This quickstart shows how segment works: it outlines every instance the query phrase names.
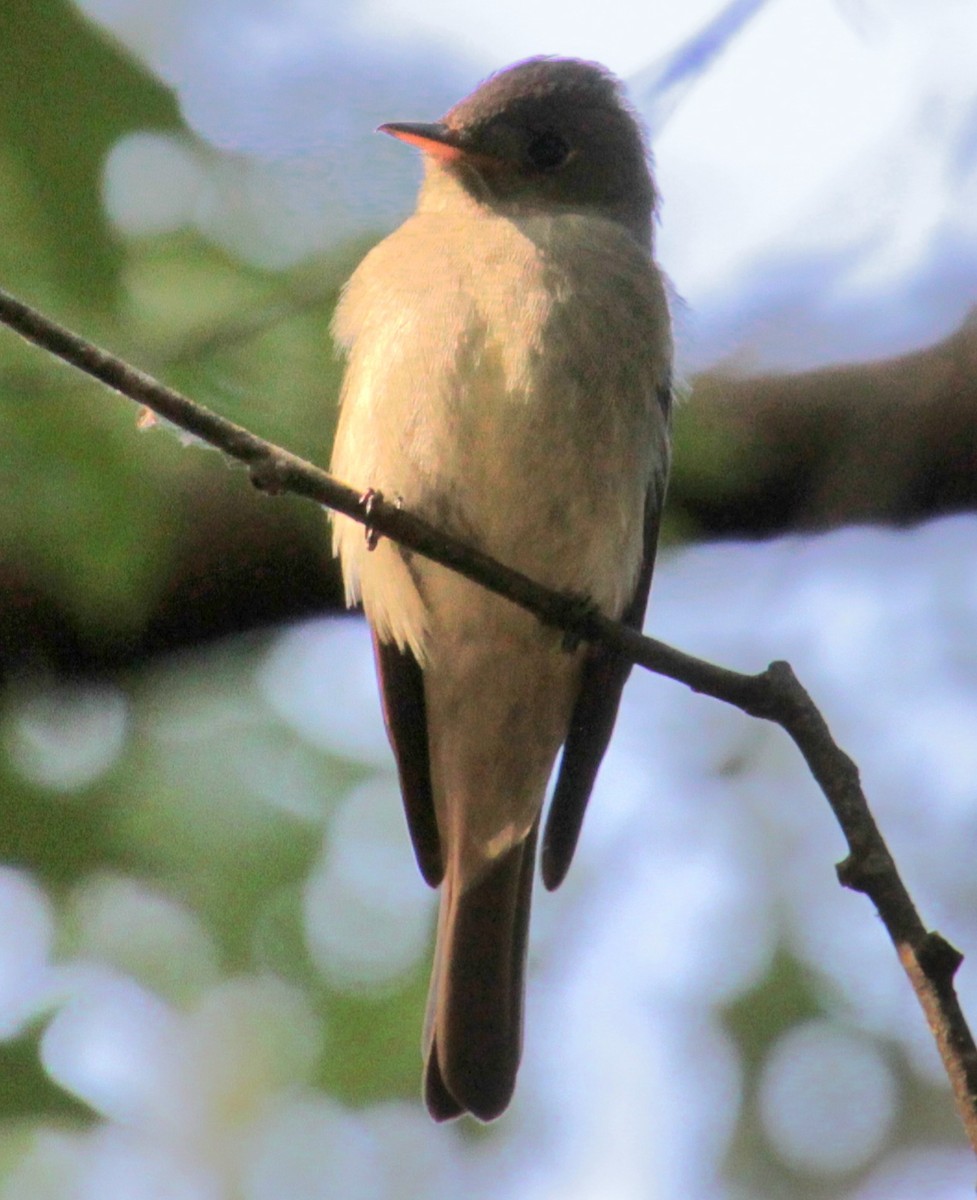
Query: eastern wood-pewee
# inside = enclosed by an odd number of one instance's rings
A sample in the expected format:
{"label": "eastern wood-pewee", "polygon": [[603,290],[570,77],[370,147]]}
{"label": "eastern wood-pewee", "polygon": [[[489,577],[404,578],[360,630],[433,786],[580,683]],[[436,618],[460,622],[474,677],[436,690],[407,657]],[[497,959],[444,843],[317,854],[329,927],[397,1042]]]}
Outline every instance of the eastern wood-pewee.
{"label": "eastern wood-pewee", "polygon": [[[641,131],[614,78],[595,63],[538,57],[494,74],[436,124],[387,124],[380,129],[424,151],[425,175],[415,214],[367,255],[345,288],[333,328],[349,357],[332,470],[356,487],[373,489],[546,585],[587,597],[608,615],[639,627],[646,607],[668,469],[672,347],[665,287],[652,255],[653,184]],[[385,539],[371,551],[359,525],[337,516],[333,533],[350,603],[362,600],[372,630],[387,728],[398,766],[410,834],[421,872],[442,893],[426,1029],[425,1098],[439,1121],[469,1112],[486,1121],[500,1114],[511,1098],[521,1051],[523,981],[535,847],[546,785],[561,745],[563,753],[543,839],[542,875],[554,889],[567,872],[593,783],[612,730],[629,665],[597,645],[564,650],[561,635],[521,609]]]}

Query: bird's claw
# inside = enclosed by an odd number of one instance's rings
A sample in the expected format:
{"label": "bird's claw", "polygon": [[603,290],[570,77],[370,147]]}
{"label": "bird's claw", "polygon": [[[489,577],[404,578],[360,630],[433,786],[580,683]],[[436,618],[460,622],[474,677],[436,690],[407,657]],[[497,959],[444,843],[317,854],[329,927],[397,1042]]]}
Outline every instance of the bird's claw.
{"label": "bird's claw", "polygon": [[590,597],[582,594],[571,594],[566,597],[565,604],[560,623],[563,629],[562,648],[568,653],[574,653],[588,636],[592,620],[599,612],[597,606]]}
{"label": "bird's claw", "polygon": [[381,534],[370,524],[370,519],[377,507],[384,500],[381,492],[373,488],[368,488],[360,495],[360,502],[366,518],[365,525],[365,538],[368,552],[375,550],[379,542]]}

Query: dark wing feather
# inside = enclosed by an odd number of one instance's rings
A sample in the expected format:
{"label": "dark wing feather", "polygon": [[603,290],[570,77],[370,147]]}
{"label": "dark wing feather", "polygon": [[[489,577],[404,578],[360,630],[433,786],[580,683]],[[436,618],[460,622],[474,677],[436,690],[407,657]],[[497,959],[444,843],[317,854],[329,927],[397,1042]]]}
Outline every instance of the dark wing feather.
{"label": "dark wing feather", "polygon": [[[590,649],[583,670],[580,692],[573,711],[556,784],[545,828],[541,858],[541,872],[545,887],[552,891],[563,881],[571,863],[587,806],[600,764],[611,738],[624,685],[631,671],[632,663],[599,644]],[[621,617],[623,623],[635,629],[641,629],[649,593],[658,539],[662,504],[662,489],[653,485],[646,496],[644,530],[644,557],[633,597]]]}
{"label": "dark wing feather", "polygon": [[444,871],[432,790],[423,678],[422,669],[409,649],[402,650],[394,643],[381,642],[374,634],[373,640],[383,713],[388,736],[396,758],[404,806],[413,847],[420,871],[428,884],[435,888],[441,883]]}

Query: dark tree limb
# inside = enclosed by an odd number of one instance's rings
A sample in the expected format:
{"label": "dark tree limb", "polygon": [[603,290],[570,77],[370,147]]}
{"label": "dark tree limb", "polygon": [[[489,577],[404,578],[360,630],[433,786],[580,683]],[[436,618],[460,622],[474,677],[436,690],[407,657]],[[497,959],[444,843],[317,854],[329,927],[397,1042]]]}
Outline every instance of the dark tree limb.
{"label": "dark tree limb", "polygon": [[955,1103],[971,1144],[977,1153],[977,1051],[952,982],[963,956],[937,933],[926,930],[868,807],[855,764],[836,744],[823,717],[786,662],[774,662],[758,675],[746,675],[706,662],[640,634],[580,604],[579,598],[556,593],[448,536],[374,492],[362,494],[309,463],[199,405],[0,291],[0,321],[33,343],[248,466],[253,484],[270,494],[293,492],[364,523],[372,536],[386,536],[496,592],[566,632],[570,640],[600,641],[612,646],[638,664],[761,719],[780,725],[794,742],[829,803],[848,843],[849,854],[837,869],[842,885],[865,893],[874,902],[930,1026],[952,1086]]}
{"label": "dark tree limb", "polygon": [[[694,377],[691,402],[677,408],[675,427],[677,455],[669,496],[702,536],[767,537],[786,530],[830,528],[851,523],[907,524],[939,515],[977,509],[977,305],[954,331],[936,344],[897,357],[791,373],[741,373],[718,367]],[[708,448],[704,455],[682,456],[686,443]]]}

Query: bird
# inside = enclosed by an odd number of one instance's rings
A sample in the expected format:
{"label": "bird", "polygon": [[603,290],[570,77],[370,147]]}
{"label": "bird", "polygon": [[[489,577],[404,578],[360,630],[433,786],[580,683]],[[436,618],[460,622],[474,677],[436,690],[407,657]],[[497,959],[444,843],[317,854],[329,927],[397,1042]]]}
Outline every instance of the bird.
{"label": "bird", "polygon": [[[415,212],[367,254],[345,286],[333,320],[333,334],[346,359],[331,471],[364,493],[380,494],[499,561],[639,629],[645,613],[669,468],[673,353],[668,288],[652,253],[657,196],[644,134],[619,82],[604,66],[577,59],[541,55],[492,74],[437,122],[388,122],[378,130],[421,150],[425,171]],[[630,663],[600,644],[572,644],[515,604],[388,540],[367,537],[353,519],[334,514],[333,540],[350,606],[362,602],[371,631],[385,723],[397,766],[409,833],[421,875],[441,892],[424,1036],[423,1094],[437,1122],[468,1114],[486,1123],[503,1113],[513,1094],[522,1050],[525,963],[537,841],[548,784],[562,750],[542,841],[540,873],[548,890],[559,886],[569,868],[595,777],[611,735]]]}

